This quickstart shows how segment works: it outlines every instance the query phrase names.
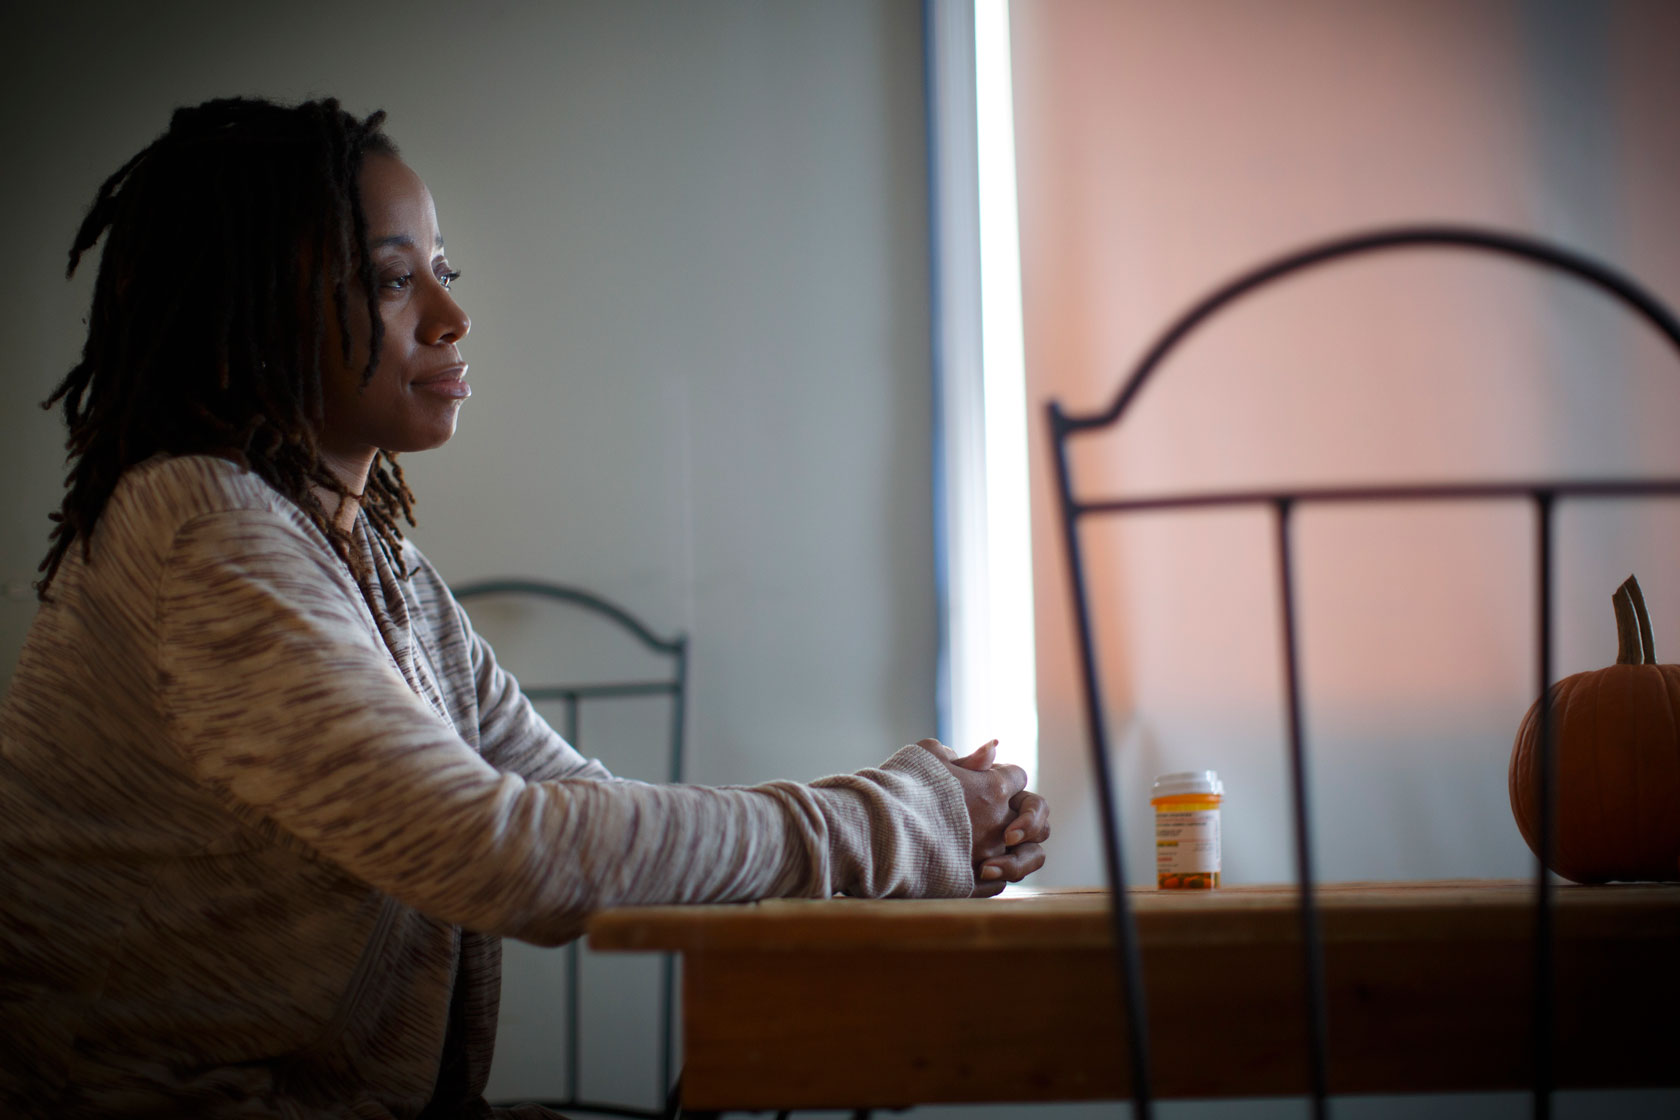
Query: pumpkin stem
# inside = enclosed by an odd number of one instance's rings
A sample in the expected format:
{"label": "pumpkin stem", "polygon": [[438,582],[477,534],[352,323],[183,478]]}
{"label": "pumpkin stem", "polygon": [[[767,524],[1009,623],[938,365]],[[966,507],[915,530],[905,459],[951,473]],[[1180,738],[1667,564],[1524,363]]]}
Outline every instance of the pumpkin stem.
{"label": "pumpkin stem", "polygon": [[1626,584],[1636,615],[1639,626],[1644,664],[1657,664],[1654,648],[1654,634],[1644,597],[1636,579],[1631,574]]}
{"label": "pumpkin stem", "polygon": [[1617,626],[1617,664],[1655,664],[1654,645],[1650,629],[1650,622],[1642,594],[1635,578],[1631,575],[1612,596]]}

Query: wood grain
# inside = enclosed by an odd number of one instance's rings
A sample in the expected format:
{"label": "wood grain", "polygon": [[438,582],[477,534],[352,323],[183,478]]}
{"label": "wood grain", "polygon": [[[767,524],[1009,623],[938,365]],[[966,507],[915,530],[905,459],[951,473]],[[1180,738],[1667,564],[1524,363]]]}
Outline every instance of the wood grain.
{"label": "wood grain", "polygon": [[[872,902],[845,900],[609,911],[591,923],[594,948],[681,951],[685,968],[685,1101],[694,1108],[873,1107],[935,1102],[1120,1098],[1131,1091],[1104,891],[1013,892],[994,900]],[[1529,1084],[1534,888],[1527,882],[1461,882],[1324,885],[1318,893],[1326,967],[1331,1091],[1338,1093],[1511,1089]],[[1154,1091],[1164,1097],[1294,1094],[1308,1088],[1299,919],[1292,887],[1233,887],[1210,892],[1138,891],[1132,895],[1144,962]],[[1680,1085],[1680,885],[1629,885],[1556,890],[1559,1086]]]}

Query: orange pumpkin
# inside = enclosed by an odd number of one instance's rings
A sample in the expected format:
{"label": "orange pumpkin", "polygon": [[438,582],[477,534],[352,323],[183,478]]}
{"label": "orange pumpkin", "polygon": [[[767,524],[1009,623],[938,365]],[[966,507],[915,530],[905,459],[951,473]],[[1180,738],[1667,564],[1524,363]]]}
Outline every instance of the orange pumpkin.
{"label": "orange pumpkin", "polygon": [[[1680,872],[1680,665],[1656,663],[1648,613],[1636,580],[1630,576],[1613,597],[1618,636],[1618,660],[1611,667],[1572,675],[1552,686],[1549,721],[1554,729],[1557,760],[1555,854],[1550,869],[1571,880],[1586,883],[1614,880],[1674,880]],[[1517,733],[1509,768],[1509,794],[1515,820],[1529,848],[1539,854],[1538,745],[1540,699],[1527,712]]]}

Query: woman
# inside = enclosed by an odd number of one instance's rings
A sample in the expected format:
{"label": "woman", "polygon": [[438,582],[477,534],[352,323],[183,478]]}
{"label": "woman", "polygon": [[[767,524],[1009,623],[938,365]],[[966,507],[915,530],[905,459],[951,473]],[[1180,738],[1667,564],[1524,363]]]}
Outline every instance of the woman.
{"label": "woman", "polygon": [[879,768],[805,784],[709,789],[622,782],[574,751],[536,715],[422,555],[401,537],[413,503],[394,455],[445,443],[469,391],[458,345],[468,332],[429,193],[379,130],[382,113],[359,122],[329,100],[291,107],[234,99],[177,111],[167,132],[105,182],[76,239],[69,264],[106,236],[84,356],[55,392],[69,426],[70,480],[40,584],[43,601],[0,716],[0,992],[4,992],[0,1111],[48,1115],[483,1115],[498,990],[499,936],[559,944],[601,905],[793,896],[990,894],[1041,866],[1048,811],[1015,767],[992,767],[989,746],[961,760],[932,740],[901,750]]}

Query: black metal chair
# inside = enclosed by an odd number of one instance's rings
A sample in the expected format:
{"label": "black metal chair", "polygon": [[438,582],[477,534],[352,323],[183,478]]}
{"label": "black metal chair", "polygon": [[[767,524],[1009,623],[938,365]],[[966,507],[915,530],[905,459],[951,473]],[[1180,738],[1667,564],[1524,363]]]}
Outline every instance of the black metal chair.
{"label": "black metal chair", "polygon": [[[1299,888],[1313,1113],[1320,1120],[1327,1115],[1326,1017],[1323,958],[1316,907],[1297,644],[1290,514],[1307,504],[1531,499],[1536,512],[1537,602],[1536,690],[1544,697],[1551,687],[1553,513],[1560,500],[1680,496],[1680,479],[1545,479],[1522,482],[1498,480],[1422,485],[1339,486],[1126,497],[1080,495],[1073,480],[1068,446],[1075,437],[1116,428],[1146,380],[1184,339],[1219,311],[1265,285],[1310,268],[1369,253],[1414,248],[1474,249],[1557,271],[1598,288],[1645,321],[1680,350],[1680,318],[1637,284],[1604,265],[1564,249],[1504,232],[1451,226],[1384,229],[1318,244],[1262,264],[1219,287],[1168,325],[1102,411],[1073,415],[1051,401],[1047,416],[1058,476],[1061,522],[1081,655],[1083,696],[1102,823],[1106,870],[1113,898],[1113,933],[1121,984],[1120,1020],[1126,1023],[1135,1115],[1144,1120],[1152,1115],[1148,1023],[1136,929],[1126,894],[1118,802],[1114,789],[1079,526],[1092,519],[1138,513],[1238,507],[1270,509],[1274,524],[1290,762],[1295,858]],[[1536,1013],[1532,1038],[1534,1116],[1544,1120],[1552,1110],[1554,1001],[1552,885],[1544,864],[1536,861],[1535,978]],[[1555,841],[1555,753],[1546,702],[1540,706],[1541,763],[1537,768],[1540,851],[1551,852]]]}
{"label": "black metal chair", "polygon": [[[669,704],[668,747],[657,773],[634,775],[674,783],[683,781],[685,708],[687,687],[687,636],[661,638],[644,622],[616,603],[578,588],[527,579],[497,579],[466,584],[453,589],[454,596],[474,611],[474,626],[491,638],[503,663],[520,679],[523,692],[540,709],[559,704],[558,730],[578,750],[591,753],[582,743],[582,707],[588,702],[592,713],[604,705],[646,699]],[[665,954],[660,965],[658,1086],[653,1098],[664,1103],[658,1107],[585,1099],[581,1090],[582,978],[580,942],[564,946],[566,981],[563,1011],[565,1039],[565,1099],[535,1102],[563,1112],[646,1118],[672,1116],[677,1108],[673,1082],[674,962]],[[531,630],[548,631],[550,612],[623,639],[666,670],[653,676],[626,676],[630,660],[622,656],[606,665],[607,680],[585,677],[567,665],[560,681],[551,681],[529,641],[498,642],[502,637],[529,638]],[[605,657],[591,655],[589,662],[599,672]]]}

